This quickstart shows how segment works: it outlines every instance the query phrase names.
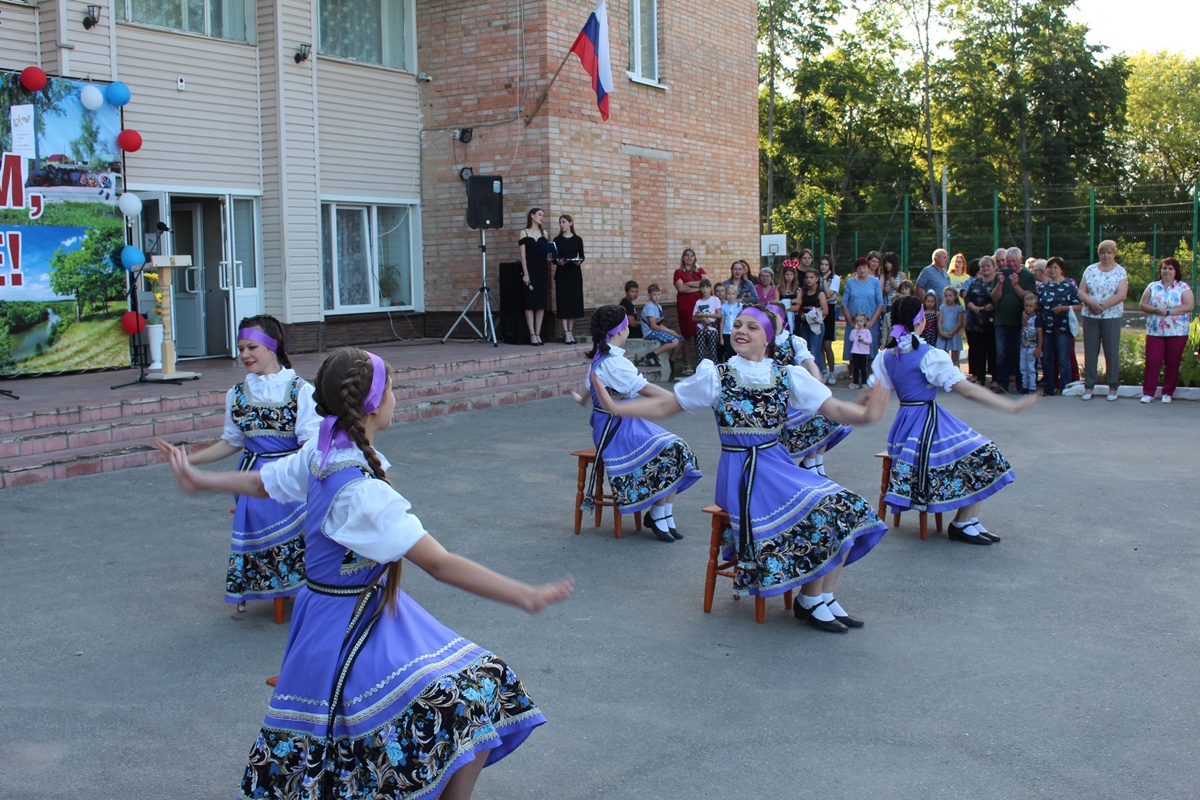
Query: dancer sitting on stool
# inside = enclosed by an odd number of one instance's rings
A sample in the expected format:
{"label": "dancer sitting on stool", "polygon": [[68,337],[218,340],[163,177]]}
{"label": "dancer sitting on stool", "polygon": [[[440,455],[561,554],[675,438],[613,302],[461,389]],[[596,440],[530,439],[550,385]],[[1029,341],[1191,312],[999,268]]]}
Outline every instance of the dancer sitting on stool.
{"label": "dancer sitting on stool", "polygon": [[389,485],[386,462],[373,447],[374,435],[390,426],[395,402],[386,365],[378,356],[356,348],[342,348],[327,357],[316,378],[317,410],[324,415],[319,434],[298,453],[267,465],[261,472],[210,473],[192,469],[183,450],[158,441],[183,491],[230,492],[306,504],[306,584],[297,597],[291,631],[274,695],[242,780],[241,796],[298,800],[318,797],[416,797],[468,798],[482,766],[501,760],[545,720],[511,668],[493,654],[447,629],[399,588],[401,558],[407,558],[436,579],[478,595],[535,613],[572,594],[571,578],[535,587],[499,575],[466,558],[448,553],[409,512],[410,504]]}
{"label": "dancer sitting on stool", "polygon": [[[836,424],[820,413],[806,414],[794,409],[789,409],[787,421],[781,439],[791,458],[800,462],[802,467],[816,472],[825,478],[824,454],[852,432],[853,427]],[[780,306],[772,304],[767,308],[774,316],[780,331],[774,340],[774,359],[780,366],[795,366],[802,367],[817,380],[824,381],[824,377],[817,367],[815,359],[804,339],[788,331],[787,317]]]}
{"label": "dancer sitting on stool", "polygon": [[796,617],[823,631],[841,633],[864,623],[849,616],[832,595],[843,566],[861,558],[877,544],[887,529],[867,500],[811,471],[796,468],[778,442],[790,407],[807,414],[820,413],[842,424],[870,424],[879,421],[886,409],[888,392],[875,390],[863,406],[836,400],[827,386],[799,367],[777,365],[769,356],[775,336],[775,322],[763,307],[748,306],[735,318],[731,341],[737,354],[722,366],[703,360],[695,376],[676,383],[674,394],[614,403],[597,376],[592,376],[596,394],[605,410],[623,417],[664,418],[685,410],[695,413],[707,408],[714,410],[722,449],[716,483],[716,503],[728,513],[735,538],[727,543],[723,558],[736,558],[735,591],[769,598],[801,587],[792,607]]}
{"label": "dancer sitting on stool", "polygon": [[938,387],[995,409],[1016,413],[1037,401],[1036,394],[1015,400],[992,393],[968,381],[946,352],[931,347],[919,338],[926,324],[921,301],[914,297],[898,297],[893,304],[891,338],[873,361],[870,385],[896,390],[901,406],[889,431],[887,451],[893,462],[885,500],[895,513],[911,508],[938,514],[956,509],[955,519],[947,528],[950,540],[986,546],[1001,539],[985,530],[977,518],[982,501],[1014,480],[1013,471],[994,443],[936,404]]}
{"label": "dancer sitting on stool", "polygon": [[[673,498],[701,478],[694,453],[683,440],[658,426],[643,420],[627,420],[616,417],[601,407],[593,391],[591,425],[598,457],[608,475],[618,513],[631,514],[648,508],[649,529],[659,539],[668,543],[684,537],[676,530],[673,515]],[[628,318],[620,306],[608,305],[596,309],[591,320],[592,350],[586,355],[593,360],[588,374],[622,400],[642,395],[649,397],[671,397],[670,391],[648,382],[625,355],[621,347],[628,338]],[[584,503],[587,511],[601,487],[595,487],[596,471],[594,465]],[[586,406],[587,398],[574,392],[577,401]]]}
{"label": "dancer sitting on stool", "polygon": [[[261,315],[241,320],[238,336],[239,357],[247,372],[246,379],[227,391],[225,421],[221,440],[188,455],[191,465],[208,464],[242,452],[239,470],[253,471],[272,461],[295,452],[319,431],[320,419],[315,410],[312,387],[291,369],[283,326],[274,316]],[[285,503],[238,493],[236,500],[232,542],[226,579],[225,601],[237,604],[237,612],[244,612],[246,600],[269,600],[296,595],[304,581],[304,529],[305,510],[303,502]]]}

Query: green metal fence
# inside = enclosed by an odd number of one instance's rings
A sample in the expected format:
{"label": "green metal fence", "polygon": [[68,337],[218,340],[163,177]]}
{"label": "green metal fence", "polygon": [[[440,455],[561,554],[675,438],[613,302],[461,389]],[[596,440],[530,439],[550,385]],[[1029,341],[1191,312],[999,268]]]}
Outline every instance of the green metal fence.
{"label": "green metal fence", "polygon": [[[1131,296],[1157,277],[1157,263],[1166,256],[1179,257],[1185,276],[1190,269],[1193,287],[1197,281],[1200,229],[1200,184],[1187,196],[1180,196],[1177,187],[1163,186],[1116,187],[1112,186],[1041,187],[1038,202],[1030,206],[1030,229],[1027,237],[1024,205],[1009,199],[1021,194],[1010,187],[990,191],[990,203],[958,201],[951,195],[945,212],[949,253],[964,253],[968,259],[991,253],[999,247],[1020,246],[1027,256],[1047,258],[1054,254],[1066,260],[1069,274],[1077,277],[1088,264],[1095,262],[1096,245],[1105,238],[1118,241],[1118,259],[1131,273]],[[794,237],[796,247],[809,247],[815,254],[832,253],[839,272],[845,273],[856,258],[872,250],[896,251],[909,274],[930,262],[932,251],[941,245],[927,196],[904,195],[892,198],[885,204],[894,210],[884,213],[855,213],[827,214],[822,198],[811,229]],[[955,207],[957,202],[970,204],[976,207]],[[974,192],[973,197],[987,196],[987,192]]]}

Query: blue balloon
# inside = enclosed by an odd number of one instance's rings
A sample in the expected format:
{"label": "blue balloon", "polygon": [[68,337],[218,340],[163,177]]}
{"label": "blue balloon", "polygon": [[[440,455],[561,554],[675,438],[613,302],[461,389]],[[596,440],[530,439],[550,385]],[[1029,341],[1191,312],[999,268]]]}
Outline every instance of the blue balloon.
{"label": "blue balloon", "polygon": [[126,245],[122,248],[120,257],[122,265],[128,270],[133,271],[142,267],[147,260],[145,254],[141,249],[131,245]]}
{"label": "blue balloon", "polygon": [[118,81],[108,85],[105,90],[105,95],[108,102],[117,107],[121,107],[127,104],[131,98],[131,93],[128,87],[123,83]]}

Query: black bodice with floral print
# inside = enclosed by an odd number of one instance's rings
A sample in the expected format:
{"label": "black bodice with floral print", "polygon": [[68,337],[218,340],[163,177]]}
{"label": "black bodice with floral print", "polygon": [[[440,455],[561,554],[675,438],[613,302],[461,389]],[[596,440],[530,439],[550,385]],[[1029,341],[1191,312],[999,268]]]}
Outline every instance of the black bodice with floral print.
{"label": "black bodice with floral print", "polygon": [[246,434],[271,434],[294,435],[296,429],[298,413],[298,398],[303,379],[296,377],[292,382],[286,399],[277,403],[256,400],[250,397],[244,380],[234,388],[234,397],[231,410],[232,421]]}
{"label": "black bodice with floral print", "polygon": [[790,390],[789,373],[777,363],[772,363],[772,382],[766,385],[743,384],[734,368],[728,364],[716,365],[720,380],[722,404],[716,415],[722,433],[771,433],[782,429],[787,419]]}
{"label": "black bodice with floral print", "polygon": [[788,335],[782,342],[776,342],[774,346],[774,361],[781,366],[792,366],[796,365],[796,351],[793,342],[792,336]]}

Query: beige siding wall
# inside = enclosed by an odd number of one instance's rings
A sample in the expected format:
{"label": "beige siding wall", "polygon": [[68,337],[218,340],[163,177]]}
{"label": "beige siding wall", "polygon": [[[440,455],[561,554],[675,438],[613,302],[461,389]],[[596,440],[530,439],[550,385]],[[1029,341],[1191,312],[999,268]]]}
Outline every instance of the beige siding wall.
{"label": "beige siding wall", "polygon": [[[77,78],[89,78],[98,81],[108,81],[113,78],[110,69],[111,61],[110,33],[114,20],[114,14],[108,2],[99,3],[102,8],[99,23],[88,30],[83,29],[82,22],[87,13],[87,0],[67,0],[66,5],[67,35],[73,48],[69,52],[69,76]],[[41,7],[46,8],[52,4],[43,2]]]}
{"label": "beige siding wall", "polygon": [[281,47],[274,55],[277,59],[281,76],[281,115],[287,143],[283,155],[283,177],[286,182],[283,206],[284,214],[283,271],[286,276],[284,291],[284,320],[290,323],[318,321],[322,316],[322,299],[320,245],[315,86],[316,57],[297,65],[292,56],[300,42],[315,42],[314,27],[315,4],[298,0],[282,0],[280,17]]}
{"label": "beige siding wall", "polygon": [[414,77],[405,73],[319,58],[317,62],[321,195],[392,199],[419,197],[420,190],[418,89]]}
{"label": "beige siding wall", "polygon": [[261,204],[261,233],[264,258],[263,282],[262,286],[264,310],[286,320],[284,292],[285,281],[282,268],[282,253],[284,238],[283,211],[284,205],[281,190],[282,160],[281,137],[283,129],[279,117],[278,87],[283,66],[275,0],[263,0],[257,6],[257,30],[261,60],[259,77],[262,101],[262,154],[264,193]]}
{"label": "beige siding wall", "polygon": [[0,68],[11,70],[20,70],[32,65],[39,65],[39,40],[37,34],[38,12],[32,7],[0,3],[0,9],[3,13],[0,19]]}
{"label": "beige siding wall", "polygon": [[[131,186],[179,187],[247,190],[258,194],[262,189],[259,124],[258,51],[254,46],[129,25],[117,26],[119,78],[130,87],[134,99],[124,108],[124,126],[138,131],[145,140],[142,149],[126,156]],[[184,77],[187,89],[179,92],[176,79]]]}
{"label": "beige siding wall", "polygon": [[60,60],[60,54],[64,52],[57,47],[58,36],[57,7],[55,3],[42,1],[38,7],[38,33],[40,40],[42,63],[42,67],[49,75],[63,75],[63,66]]}

